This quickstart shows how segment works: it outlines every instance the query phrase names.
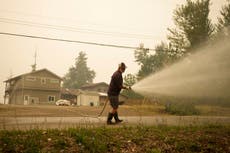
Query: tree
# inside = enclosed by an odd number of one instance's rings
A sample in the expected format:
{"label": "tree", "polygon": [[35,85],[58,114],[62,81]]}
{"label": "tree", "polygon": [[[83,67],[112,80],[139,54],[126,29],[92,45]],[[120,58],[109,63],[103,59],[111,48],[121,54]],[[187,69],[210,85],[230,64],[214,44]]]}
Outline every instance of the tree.
{"label": "tree", "polygon": [[162,42],[158,45],[155,48],[155,53],[150,54],[149,50],[148,49],[143,47],[143,45],[140,45],[140,49],[139,47],[136,51],[135,49],[135,57],[136,61],[141,67],[142,68],[138,71],[137,78],[139,80],[147,76],[152,73],[154,73],[160,70],[171,63],[172,63],[174,57],[173,56],[172,52],[169,51],[169,48],[167,44]]}
{"label": "tree", "polygon": [[220,10],[221,17],[218,18],[217,31],[217,32],[221,32],[221,33],[225,35],[223,36],[229,36],[230,34],[229,25],[230,27],[230,0],[229,0],[227,4],[226,5],[222,7],[221,12]]}
{"label": "tree", "polygon": [[185,54],[185,52],[190,52],[192,49],[197,47],[210,38],[210,37],[214,30],[214,26],[212,25],[211,21],[208,17],[210,11],[209,7],[210,3],[210,0],[196,0],[198,1],[187,0],[185,5],[182,5],[174,11],[174,22],[176,26],[176,28],[172,29],[168,29],[170,33],[168,36],[170,43],[171,48],[176,52],[181,55]]}
{"label": "tree", "polygon": [[[129,86],[132,87],[137,81],[137,79],[135,75],[131,74],[127,74],[126,76],[125,74],[124,80],[124,84],[125,86]],[[130,98],[137,99],[143,98],[140,94],[136,93],[132,90],[131,91],[124,90],[123,89],[122,94],[125,95]]]}
{"label": "tree", "polygon": [[131,74],[127,74],[124,78],[124,85],[132,87],[130,86],[133,86],[137,81],[137,80],[135,76],[136,75]]}
{"label": "tree", "polygon": [[138,64],[139,66],[140,64],[141,69],[138,71],[137,78],[139,80],[145,77],[150,74],[154,71],[154,58],[152,54],[151,55],[148,48],[144,48],[144,45],[142,44],[139,45],[141,46],[137,49],[136,49],[134,53],[135,57],[136,60],[135,60]]}
{"label": "tree", "polygon": [[175,56],[174,57],[174,52],[171,50],[170,49],[168,45],[166,43],[162,42],[160,43],[162,44],[158,44],[155,48],[155,52],[154,56],[155,62],[154,62],[155,67],[155,71],[158,71],[171,64],[174,60]]}
{"label": "tree", "polygon": [[140,66],[140,70],[138,72],[137,76],[139,80],[147,76],[152,73],[154,73],[158,71],[180,59],[185,55],[190,52],[195,48],[200,46],[204,42],[210,38],[214,30],[214,28],[210,21],[208,17],[209,13],[209,4],[210,0],[196,0],[198,1],[187,0],[186,4],[179,7],[174,11],[174,18],[175,28],[168,29],[170,33],[169,33],[168,37],[169,43],[163,43],[163,42],[155,47],[155,53],[150,54],[149,49],[145,48],[142,43],[139,48],[135,50],[135,53],[134,53],[136,61]]}
{"label": "tree", "polygon": [[79,88],[83,85],[90,83],[92,83],[94,78],[95,78],[95,72],[89,68],[87,66],[87,58],[85,53],[84,52],[80,52],[78,56],[75,60],[75,65],[69,68],[69,72],[64,76],[64,79],[63,86],[69,88]]}

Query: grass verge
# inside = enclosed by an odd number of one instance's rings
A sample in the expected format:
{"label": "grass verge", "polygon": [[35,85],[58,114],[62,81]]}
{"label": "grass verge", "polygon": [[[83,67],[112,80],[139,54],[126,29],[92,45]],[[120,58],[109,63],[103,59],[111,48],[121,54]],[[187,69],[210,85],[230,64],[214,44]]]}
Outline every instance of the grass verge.
{"label": "grass verge", "polygon": [[140,126],[142,125],[130,127],[125,126],[121,127],[111,126],[88,128],[72,128],[64,130],[53,129],[49,130],[40,130],[36,129],[25,131],[0,131],[0,152],[51,152],[59,152],[74,153],[78,152],[87,153],[126,152],[135,152],[158,153],[168,152],[172,153],[191,152],[213,152],[217,153],[230,152],[230,126],[217,125],[195,126],[178,127],[176,126]]}

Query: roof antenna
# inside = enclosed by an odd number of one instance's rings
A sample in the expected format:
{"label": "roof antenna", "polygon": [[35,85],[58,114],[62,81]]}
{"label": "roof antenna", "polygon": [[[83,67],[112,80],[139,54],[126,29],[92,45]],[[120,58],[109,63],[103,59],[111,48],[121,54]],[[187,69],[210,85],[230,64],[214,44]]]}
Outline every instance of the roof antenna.
{"label": "roof antenna", "polygon": [[13,77],[13,73],[11,68],[10,71],[10,73],[8,79],[11,79]]}
{"label": "roof antenna", "polygon": [[32,72],[36,71],[36,66],[37,66],[36,62],[37,58],[37,47],[36,45],[34,58],[35,61],[33,65],[31,65],[32,69]]}

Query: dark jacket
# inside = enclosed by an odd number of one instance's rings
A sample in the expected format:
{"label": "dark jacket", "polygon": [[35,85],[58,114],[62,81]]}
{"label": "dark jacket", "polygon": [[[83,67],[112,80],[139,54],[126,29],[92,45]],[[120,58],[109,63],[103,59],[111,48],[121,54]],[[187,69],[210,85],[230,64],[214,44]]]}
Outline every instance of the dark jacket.
{"label": "dark jacket", "polygon": [[111,78],[111,79],[108,90],[108,96],[117,96],[119,95],[122,88],[123,80],[122,73],[119,71],[115,71],[117,72],[114,72]]}

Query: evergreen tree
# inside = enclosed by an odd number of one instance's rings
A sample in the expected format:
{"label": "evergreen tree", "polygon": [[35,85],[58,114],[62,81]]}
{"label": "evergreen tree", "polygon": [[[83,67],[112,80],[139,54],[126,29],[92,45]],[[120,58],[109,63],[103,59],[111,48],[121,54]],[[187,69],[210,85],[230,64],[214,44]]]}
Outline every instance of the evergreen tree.
{"label": "evergreen tree", "polygon": [[78,56],[75,60],[75,65],[69,68],[69,72],[65,75],[64,79],[63,86],[69,88],[79,88],[84,85],[90,83],[92,83],[94,78],[95,78],[95,72],[89,68],[87,66],[87,58],[85,53],[84,52],[80,52]]}
{"label": "evergreen tree", "polygon": [[224,34],[224,36],[229,36],[230,34],[230,27],[229,29],[230,25],[230,0],[229,0],[227,4],[226,5],[222,7],[221,12],[220,10],[221,17],[218,18],[217,31],[218,32],[222,32],[220,33]]}
{"label": "evergreen tree", "polygon": [[214,26],[211,24],[211,20],[208,17],[210,11],[209,7],[210,3],[210,0],[196,0],[198,1],[187,0],[185,5],[182,5],[175,10],[174,13],[174,22],[176,26],[176,28],[172,29],[168,29],[170,33],[168,37],[172,49],[180,56],[187,52],[189,52],[194,48],[198,47],[207,40],[209,39],[214,30]]}

